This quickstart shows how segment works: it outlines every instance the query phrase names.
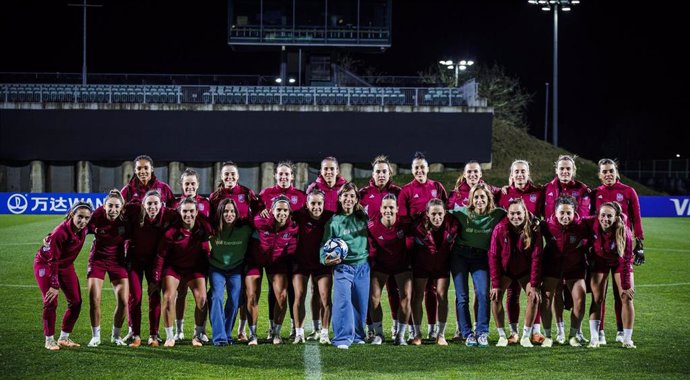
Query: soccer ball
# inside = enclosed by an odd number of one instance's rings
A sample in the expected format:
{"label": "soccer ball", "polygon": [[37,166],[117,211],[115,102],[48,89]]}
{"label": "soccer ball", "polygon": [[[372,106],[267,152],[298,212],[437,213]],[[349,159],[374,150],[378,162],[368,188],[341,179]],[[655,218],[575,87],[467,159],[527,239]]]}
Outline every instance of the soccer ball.
{"label": "soccer ball", "polygon": [[349,249],[345,241],[340,238],[335,237],[329,239],[324,245],[322,251],[322,255],[324,259],[333,260],[339,258],[344,260],[347,257]]}

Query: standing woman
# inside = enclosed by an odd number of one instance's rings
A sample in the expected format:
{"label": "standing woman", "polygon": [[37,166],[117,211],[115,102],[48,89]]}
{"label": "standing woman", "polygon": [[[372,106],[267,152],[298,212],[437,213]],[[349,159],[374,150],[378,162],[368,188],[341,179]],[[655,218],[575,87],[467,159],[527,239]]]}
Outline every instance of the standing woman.
{"label": "standing woman", "polygon": [[249,345],[257,345],[256,328],[258,317],[258,302],[261,284],[261,270],[263,266],[269,279],[269,284],[275,295],[275,304],[270,317],[274,324],[271,330],[273,345],[282,344],[281,332],[282,324],[288,307],[287,302],[287,291],[292,263],[292,257],[296,251],[298,235],[298,226],[291,217],[290,200],[284,196],[277,196],[273,201],[268,218],[261,215],[255,216],[254,223],[256,230],[255,236],[257,241],[252,252],[253,257],[248,264],[247,275],[245,279],[247,294],[248,309],[251,319]]}
{"label": "standing woman", "polygon": [[[509,179],[509,186],[505,189],[505,193],[499,193],[499,206],[506,210],[515,199],[522,199],[523,205],[529,213],[530,217],[541,217],[543,204],[543,192],[541,187],[534,185],[531,179],[529,162],[522,160],[515,160],[511,165]],[[517,279],[508,286],[506,293],[506,304],[508,312],[509,322],[511,333],[508,339],[508,344],[516,344],[520,339],[518,333],[518,321],[520,313],[520,294],[523,287]],[[541,317],[537,309],[537,313],[534,320],[529,322],[531,327],[534,322],[534,330],[530,337],[532,343],[541,344],[544,339],[540,329]],[[500,284],[496,283],[493,288],[497,288]],[[504,317],[502,309],[500,317]]]}
{"label": "standing woman", "polygon": [[157,190],[161,196],[161,201],[167,205],[171,204],[174,200],[174,195],[168,184],[157,179],[154,173],[153,159],[146,155],[139,155],[134,160],[134,175],[128,183],[122,188],[121,193],[126,203],[135,202],[142,202],[145,195],[149,190]]}
{"label": "standing woman", "polygon": [[371,283],[369,307],[373,330],[375,335],[371,344],[380,345],[384,340],[382,324],[383,315],[381,305],[381,294],[384,286],[390,277],[395,278],[396,288],[400,288],[398,297],[399,301],[398,309],[395,314],[399,318],[396,324],[403,327],[393,338],[396,345],[406,345],[403,335],[407,323],[411,316],[412,284],[412,275],[407,235],[409,234],[408,224],[397,218],[398,211],[397,200],[394,194],[389,194],[383,197],[380,208],[380,219],[370,220],[368,224],[369,234],[369,255],[371,259]]}
{"label": "standing woman", "polygon": [[[484,183],[479,183],[470,190],[470,206],[462,207],[450,211],[460,222],[461,227],[451,254],[450,265],[458,301],[456,305],[462,337],[468,346],[488,347],[489,317],[489,275],[488,252],[491,237],[494,227],[506,214],[505,209],[494,207],[494,199],[490,187]],[[476,330],[473,332],[468,303],[469,294],[468,281],[470,276],[472,277],[478,306]]]}
{"label": "standing woman", "polygon": [[[225,346],[233,343],[232,332],[239,306],[245,255],[250,237],[253,231],[248,221],[239,219],[237,206],[232,198],[224,198],[218,205],[218,210],[213,214],[218,215],[213,235],[210,240],[211,248],[211,254],[209,258],[210,304],[210,321],[212,329],[212,339],[214,346]],[[227,290],[227,301],[223,307],[226,290]]]}
{"label": "standing woman", "polygon": [[[381,219],[380,210],[383,198],[390,194],[398,197],[400,193],[401,188],[393,183],[391,179],[392,172],[390,163],[388,159],[385,155],[380,155],[375,157],[372,163],[372,177],[369,181],[368,185],[360,189],[359,196],[361,204],[370,221]],[[386,285],[387,294],[393,322],[392,333],[393,337],[397,335],[398,325],[398,311],[400,307],[399,289],[394,276],[389,276]],[[369,330],[373,332],[373,328],[370,313],[367,317],[367,323]],[[409,322],[405,320],[405,325]]]}
{"label": "standing woman", "polygon": [[[188,167],[181,175],[181,186],[183,194],[172,202],[171,208],[176,210],[182,200],[188,198],[194,199],[197,203],[198,214],[206,218],[210,217],[211,207],[209,200],[198,194],[199,182],[197,171]],[[186,304],[186,298],[188,291],[188,287],[186,282],[180,282],[177,292],[176,309],[176,325],[175,340],[178,341],[184,340],[184,315]]]}
{"label": "standing woman", "polygon": [[299,233],[297,247],[294,260],[292,282],[295,293],[295,302],[293,308],[293,315],[295,315],[296,336],[293,343],[304,343],[305,339],[304,331],[305,307],[305,302],[307,290],[307,283],[310,278],[316,289],[312,292],[312,316],[314,323],[314,334],[320,334],[310,338],[314,340],[319,339],[321,344],[330,344],[329,333],[332,306],[331,301],[332,275],[332,269],[321,264],[319,253],[326,223],[332,218],[333,212],[324,210],[324,193],[316,187],[309,192],[306,206],[292,214],[299,227]]}
{"label": "standing woman", "polygon": [[201,346],[208,341],[205,330],[207,308],[206,275],[208,273],[209,239],[212,229],[208,223],[198,217],[197,202],[192,198],[185,198],[178,206],[179,220],[165,232],[158,249],[154,274],[154,279],[158,281],[162,280],[163,288],[163,310],[165,330],[166,334],[165,347],[175,347],[173,328],[173,322],[175,314],[176,293],[180,282],[185,282],[192,291],[196,303],[195,316],[195,332],[192,342],[192,346]]}
{"label": "standing woman", "polygon": [[[43,330],[45,338],[45,348],[52,351],[58,350],[62,347],[81,347],[78,343],[73,342],[69,337],[80,314],[82,302],[78,277],[73,264],[83,246],[87,232],[87,226],[92,216],[93,208],[89,203],[77,202],[72,207],[62,223],[53,229],[37,252],[34,261],[34,271],[35,277],[42,294],[43,304]],[[56,343],[54,338],[59,289],[63,290],[67,303],[67,308],[63,317],[60,337]]]}
{"label": "standing woman", "polygon": [[632,336],[635,314],[633,303],[634,293],[632,239],[631,233],[623,221],[624,216],[620,205],[615,202],[606,202],[599,207],[598,217],[593,226],[593,250],[590,280],[592,291],[592,303],[590,309],[590,330],[591,338],[589,346],[593,348],[599,347],[599,320],[608,283],[608,273],[612,271],[615,285],[622,299],[622,316],[624,331],[623,348],[636,348],[632,340]]}
{"label": "standing woman", "polygon": [[[413,267],[414,286],[413,293],[413,318],[416,334],[412,341],[412,345],[421,345],[421,311],[422,294],[429,281],[435,286],[438,305],[438,314],[439,326],[436,343],[444,346],[448,344],[445,338],[445,328],[448,312],[448,304],[447,293],[450,281],[449,276],[450,268],[449,264],[450,254],[458,233],[459,225],[458,221],[447,213],[442,199],[432,199],[428,201],[424,217],[418,221],[414,229]],[[402,335],[400,331],[396,340],[402,340]]]}
{"label": "standing woman", "polygon": [[316,180],[307,187],[306,193],[309,194],[312,190],[316,188],[324,193],[324,210],[334,212],[337,210],[338,198],[337,193],[341,186],[347,182],[344,178],[339,175],[339,167],[337,159],[334,157],[330,156],[323,159],[321,163],[320,173]]}
{"label": "standing woman", "polygon": [[[513,282],[517,282],[526,292],[528,300],[522,336],[519,343],[524,347],[533,347],[531,340],[532,334],[532,326],[540,304],[542,237],[538,226],[532,224],[532,215],[521,198],[517,198],[510,201],[507,207],[507,218],[499,223],[494,229],[491,239],[491,245],[489,251],[489,265],[492,286],[490,296],[494,318],[499,335],[497,346],[504,347],[509,344],[509,340],[506,336],[504,326],[503,294]],[[517,318],[509,322],[517,324]],[[511,336],[514,331],[511,326]]]}
{"label": "standing woman", "polygon": [[[645,258],[643,250],[643,245],[644,235],[642,223],[638,196],[634,188],[621,183],[616,162],[611,159],[605,158],[598,161],[599,173],[599,177],[602,184],[593,191],[594,209],[599,210],[602,205],[607,202],[616,202],[620,204],[622,212],[627,218],[627,226],[633,233],[635,244],[633,249],[634,261],[634,265],[640,265],[645,262]],[[616,342],[623,342],[624,338],[624,329],[622,317],[622,308],[621,297],[618,291],[618,287],[613,287],[617,328]],[[604,319],[603,314],[601,318],[600,335],[600,343],[605,340],[605,334],[603,333]]]}
{"label": "standing woman", "polygon": [[130,289],[130,296],[128,302],[128,318],[130,327],[131,347],[137,347],[141,345],[141,329],[143,289],[142,284],[145,275],[147,281],[149,306],[148,314],[149,318],[149,333],[148,346],[159,347],[158,335],[161,310],[161,292],[159,282],[154,280],[154,274],[155,260],[158,246],[163,235],[177,217],[177,213],[172,209],[165,208],[161,201],[160,194],[155,190],[151,190],[146,193],[142,203],[131,203],[127,205],[125,213],[128,217],[130,236],[127,252],[127,260],[129,264],[128,274]]}
{"label": "standing woman", "polygon": [[[412,164],[412,173],[415,179],[403,186],[398,199],[399,209],[399,215],[401,219],[406,219],[413,223],[423,218],[428,201],[432,199],[441,199],[445,205],[448,199],[446,191],[441,183],[428,178],[429,166],[425,156],[420,152],[416,152]],[[428,330],[428,338],[435,340],[437,336],[436,322],[437,318],[437,297],[433,282],[434,281],[430,281],[425,291],[425,303],[427,314]],[[420,335],[422,333],[415,331],[415,336]]]}
{"label": "standing woman", "polygon": [[[571,323],[569,344],[577,348],[587,341],[580,332],[581,323],[584,313],[586,290],[585,284],[587,239],[589,234],[589,222],[580,218],[576,211],[577,203],[573,197],[566,195],[561,195],[556,202],[555,214],[547,218],[542,228],[546,244],[543,256],[543,286],[544,296],[541,304],[541,308],[546,338],[541,347],[550,347],[554,344],[551,338],[552,306],[555,293],[560,283],[565,282],[566,289],[570,292],[573,300],[573,309],[571,315]],[[559,331],[557,338],[558,343],[565,344],[565,335]]]}
{"label": "standing woman", "polygon": [[107,195],[103,205],[94,212],[88,228],[90,232],[94,232],[94,238],[89,258],[87,270],[88,288],[90,303],[90,315],[92,330],[92,338],[89,343],[88,347],[95,347],[101,344],[100,330],[101,308],[101,296],[105,275],[108,274],[115,294],[116,304],[112,331],[111,342],[119,346],[127,344],[120,338],[120,331],[124,320],[129,298],[129,289],[128,274],[125,259],[125,241],[128,237],[127,224],[123,215],[125,202],[119,190],[113,189]]}
{"label": "standing woman", "polygon": [[[456,182],[455,187],[449,196],[447,204],[447,209],[452,210],[457,207],[468,206],[470,202],[469,194],[472,187],[473,187],[479,183],[485,183],[482,177],[482,170],[480,164],[476,161],[468,161],[464,167],[463,174],[459,176]],[[500,192],[500,188],[489,185],[488,186],[496,199]]]}
{"label": "standing woman", "polygon": [[368,261],[368,241],[367,216],[359,203],[358,190],[354,183],[349,182],[342,186],[338,193],[339,204],[337,212],[326,225],[323,243],[335,236],[343,240],[349,248],[349,254],[343,259],[326,260],[325,255],[321,254],[322,263],[334,267],[333,279],[334,283],[332,324],[334,332],[333,345],[341,349],[348,349],[352,343],[363,344],[365,340],[364,324],[366,317],[369,297],[370,269]]}

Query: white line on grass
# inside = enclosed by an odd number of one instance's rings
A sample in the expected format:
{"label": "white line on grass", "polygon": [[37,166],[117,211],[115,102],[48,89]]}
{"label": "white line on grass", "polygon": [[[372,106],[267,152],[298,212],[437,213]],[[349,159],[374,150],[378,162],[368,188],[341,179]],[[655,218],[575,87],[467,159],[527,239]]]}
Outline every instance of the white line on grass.
{"label": "white line on grass", "polygon": [[656,251],[660,251],[679,252],[690,252],[690,249],[676,249],[657,247],[645,247],[645,249],[648,249]]}
{"label": "white line on grass", "polygon": [[[321,371],[320,344],[317,340],[316,344],[304,344],[303,358],[304,364],[305,379],[312,380],[320,380],[322,377]],[[307,290],[305,300],[305,318],[312,315],[311,310],[312,285],[311,280],[307,282]],[[321,333],[317,331],[317,337]]]}

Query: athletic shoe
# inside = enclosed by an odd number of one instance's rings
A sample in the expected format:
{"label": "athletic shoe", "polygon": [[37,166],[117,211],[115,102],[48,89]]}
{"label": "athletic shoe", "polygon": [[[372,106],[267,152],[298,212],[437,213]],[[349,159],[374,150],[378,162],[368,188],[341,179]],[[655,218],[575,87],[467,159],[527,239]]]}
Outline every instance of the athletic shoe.
{"label": "athletic shoe", "polygon": [[80,347],[80,344],[77,343],[68,338],[66,339],[59,339],[57,342],[58,346],[62,348],[76,348]]}
{"label": "athletic shoe", "polygon": [[296,337],[296,331],[294,327],[292,329],[291,327],[291,332],[289,336],[289,340],[294,340]]}
{"label": "athletic shoe", "polygon": [[545,338],[545,336],[538,332],[536,333],[531,334],[530,340],[532,344],[542,344]]}
{"label": "athletic shoe", "polygon": [[200,333],[202,334],[198,334],[197,336],[200,341],[205,344],[209,343],[210,341],[208,337],[205,333]]}
{"label": "athletic shoe", "polygon": [[471,333],[468,337],[467,335],[465,342],[466,346],[471,347],[476,347],[478,344],[477,339],[473,333]]}
{"label": "athletic shoe", "polygon": [[534,347],[534,346],[531,341],[530,337],[524,337],[520,339],[520,344],[522,347],[529,348]]}
{"label": "athletic shoe", "polygon": [[329,335],[321,335],[320,340],[319,338],[319,343],[322,344],[331,344],[331,342],[328,336]]}
{"label": "athletic shoe", "polygon": [[416,336],[412,339],[411,344],[412,345],[416,346],[420,346],[422,343],[422,339],[420,335]]}
{"label": "athletic shoe", "polygon": [[355,341],[352,343],[362,345],[366,344],[366,342],[362,340],[357,340],[359,341]]}
{"label": "athletic shoe", "polygon": [[242,342],[248,342],[248,338],[245,332],[239,332],[237,336],[237,341]]}
{"label": "athletic shoe", "polygon": [[456,342],[460,342],[464,341],[464,339],[458,328],[456,328],[454,335],[452,339],[452,340]]}
{"label": "athletic shoe", "polygon": [[278,336],[280,335],[275,335],[272,340],[272,343],[275,345],[279,345],[283,343],[282,337]]}
{"label": "athletic shoe", "polygon": [[479,347],[488,347],[489,345],[488,339],[488,335],[484,333],[482,335],[481,333],[477,339],[477,342]]}
{"label": "athletic shoe", "polygon": [[179,331],[181,332],[175,333],[174,338],[174,340],[178,342],[184,340],[184,335],[183,331]]}
{"label": "athletic shoe", "polygon": [[520,340],[520,338],[518,334],[514,332],[511,332],[511,333],[507,339],[507,343],[510,345],[518,344]]}
{"label": "athletic shoe", "polygon": [[569,345],[573,347],[581,347],[582,345],[577,337],[570,337],[569,340]]}
{"label": "athletic shoe", "polygon": [[372,329],[370,330],[368,330],[367,336],[365,339],[365,340],[367,343],[371,343],[375,337],[376,336],[374,330]]}
{"label": "athletic shoe", "polygon": [[141,338],[138,336],[132,336],[131,338],[131,342],[129,345],[129,347],[139,347],[141,344]]}
{"label": "athletic shoe", "polygon": [[499,339],[496,345],[498,347],[507,347],[509,343],[508,339],[505,337],[499,337]]}
{"label": "athletic shoe", "polygon": [[591,340],[589,344],[588,343],[587,348],[599,348],[600,346],[600,342],[598,341]]}
{"label": "athletic shoe", "polygon": [[319,332],[315,331],[314,331],[305,337],[307,341],[315,341],[319,340],[320,337]]}
{"label": "athletic shoe", "polygon": [[258,345],[258,341],[257,337],[252,335],[252,336],[249,337],[248,344],[246,345],[251,346],[256,346]]}
{"label": "athletic shoe", "polygon": [[448,342],[446,341],[445,337],[441,336],[438,336],[436,340],[436,344],[442,346],[448,346]]}
{"label": "athletic shoe", "polygon": [[628,349],[636,349],[636,347],[631,339],[630,341],[622,343],[622,347]]}
{"label": "athletic shoe", "polygon": [[396,336],[394,341],[394,345],[401,346],[406,346],[408,345],[407,342],[402,335],[400,336]]}
{"label": "athletic shoe", "polygon": [[164,347],[169,348],[170,348],[174,347],[176,343],[175,339],[167,339],[164,344]]}
{"label": "athletic shoe", "polygon": [[556,338],[556,342],[562,345],[566,343],[566,339],[564,334],[558,334]]}
{"label": "athletic shoe", "polygon": [[380,345],[383,343],[384,339],[384,337],[380,335],[376,335],[371,342],[372,345]]}
{"label": "athletic shoe", "polygon": [[273,332],[272,328],[269,328],[267,335],[267,339],[268,341],[272,341],[274,336],[273,333]]}
{"label": "athletic shoe", "polygon": [[[161,342],[160,341],[159,337],[156,335],[150,335],[150,336],[148,339],[147,345],[151,347],[159,347]],[[176,340],[172,339],[173,342]]]}
{"label": "athletic shoe", "polygon": [[224,347],[229,345],[230,344],[226,341],[219,341],[221,342],[214,343],[212,344],[216,347]]}
{"label": "athletic shoe", "polygon": [[549,348],[553,347],[553,341],[551,338],[547,337],[545,339],[544,337],[544,342],[540,345],[543,347]]}
{"label": "athletic shoe", "polygon": [[429,330],[427,339],[430,340],[436,340],[438,336],[438,329],[437,327],[433,327],[435,328]]}
{"label": "athletic shoe", "polygon": [[616,342],[621,343],[625,342],[624,341],[624,333],[622,331],[618,331],[616,335]]}
{"label": "athletic shoe", "polygon": [[576,335],[576,337],[581,344],[586,343],[590,342],[589,341],[581,332],[578,332]]}
{"label": "athletic shoe", "polygon": [[96,347],[100,345],[101,344],[101,340],[100,337],[92,337],[90,341],[87,346],[90,347]]}
{"label": "athletic shoe", "polygon": [[132,340],[134,336],[132,330],[130,329],[129,328],[128,333],[121,339],[127,343],[131,343],[130,340]]}
{"label": "athletic shoe", "polygon": [[304,336],[300,335],[296,335],[293,341],[293,344],[305,343],[305,339]]}
{"label": "athletic shoe", "polygon": [[605,335],[604,330],[600,330],[599,332],[598,345],[605,345],[607,344],[606,340],[606,336]]}
{"label": "athletic shoe", "polygon": [[127,346],[127,344],[119,337],[113,337],[115,336],[111,337],[111,343],[115,344],[117,346]]}
{"label": "athletic shoe", "polygon": [[393,337],[397,336],[397,330],[394,324],[392,327],[391,325],[391,336]]}
{"label": "athletic shoe", "polygon": [[53,339],[49,341],[46,341],[45,344],[45,348],[51,351],[56,351],[60,350],[60,347],[57,342]]}
{"label": "athletic shoe", "polygon": [[195,336],[192,340],[192,346],[197,347],[202,347],[204,343],[202,341],[199,336]]}
{"label": "athletic shoe", "polygon": [[345,345],[338,345],[337,348],[340,349],[345,349],[345,350],[349,349],[349,346]]}

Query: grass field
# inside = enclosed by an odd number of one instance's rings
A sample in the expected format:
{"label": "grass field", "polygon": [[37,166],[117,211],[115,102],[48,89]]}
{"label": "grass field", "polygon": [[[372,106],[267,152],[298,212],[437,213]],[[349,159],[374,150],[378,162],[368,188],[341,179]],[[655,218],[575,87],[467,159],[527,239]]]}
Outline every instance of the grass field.
{"label": "grass field", "polygon": [[[33,277],[33,257],[41,238],[59,222],[59,217],[35,216],[0,216],[0,298],[2,302],[2,318],[0,324],[0,360],[3,378],[25,378],[67,376],[74,378],[278,378],[542,378],[688,378],[690,374],[690,316],[689,242],[690,219],[645,218],[647,264],[636,269],[636,325],[634,336],[637,350],[624,350],[614,343],[615,319],[612,311],[613,301],[609,296],[606,328],[609,345],[596,350],[566,347],[526,349],[518,347],[478,349],[458,344],[442,347],[430,344],[419,347],[397,347],[387,342],[383,346],[357,345],[346,351],[314,344],[273,346],[265,343],[253,348],[242,345],[219,348],[212,347],[192,348],[188,341],[173,349],[116,347],[106,343],[95,349],[85,347],[90,337],[87,298],[71,338],[84,346],[78,349],[49,352],[43,348],[40,293]],[[102,336],[109,337],[114,299],[112,292],[104,290]],[[84,298],[86,294],[85,269],[90,243],[86,243],[77,263]],[[192,336],[192,296],[188,300],[185,335]],[[262,305],[259,331],[266,331],[266,307]],[[61,293],[57,331],[65,303]],[[446,331],[449,339],[456,325],[450,320]],[[497,341],[496,329],[491,329],[491,341]],[[390,328],[389,314],[383,325]],[[306,321],[307,332],[312,323]],[[143,326],[147,324],[145,311]]]}

